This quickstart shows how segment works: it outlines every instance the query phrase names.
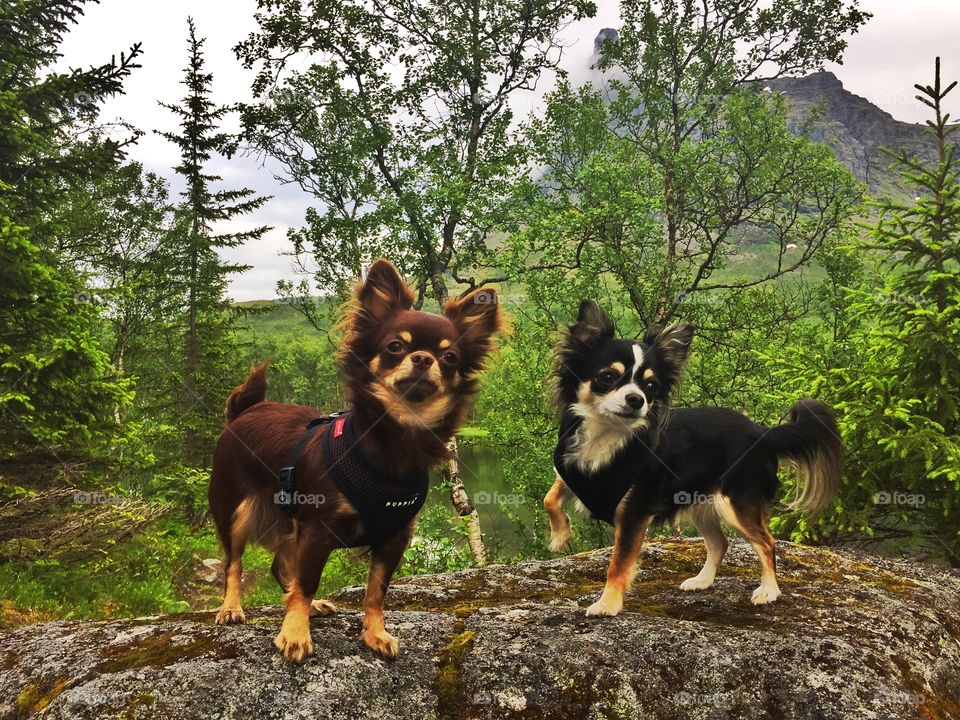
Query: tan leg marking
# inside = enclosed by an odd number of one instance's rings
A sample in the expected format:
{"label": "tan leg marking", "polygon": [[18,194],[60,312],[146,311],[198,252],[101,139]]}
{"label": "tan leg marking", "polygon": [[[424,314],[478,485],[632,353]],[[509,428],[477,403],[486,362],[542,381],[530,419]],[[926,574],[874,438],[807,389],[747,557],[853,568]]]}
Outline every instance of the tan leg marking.
{"label": "tan leg marking", "polygon": [[311,600],[302,594],[298,586],[295,582],[289,593],[285,596],[285,614],[281,630],[275,640],[275,645],[287,660],[296,663],[302,662],[309,656],[313,654],[313,647],[309,623],[311,608]]}
{"label": "tan leg marking", "polygon": [[362,637],[365,644],[373,651],[388,658],[395,658],[399,652],[399,640],[394,636],[386,631],[383,615],[382,608],[377,609],[365,609]]}
{"label": "tan leg marking", "polygon": [[216,624],[238,624],[246,622],[241,603],[241,589],[242,567],[240,558],[235,558],[229,565],[226,571],[225,591],[222,604],[217,613],[215,620]]}
{"label": "tan leg marking", "polygon": [[751,602],[756,605],[774,602],[782,594],[776,578],[775,555],[775,540],[769,532],[765,515],[760,509],[749,512],[738,512],[726,496],[716,495],[716,505],[722,517],[744,537],[753,547],[761,562],[761,583],[752,593]]}
{"label": "tan leg marking", "polygon": [[680,584],[680,589],[686,591],[695,591],[709,588],[713,585],[717,571],[728,547],[728,542],[722,530],[717,509],[712,502],[694,504],[690,511],[691,519],[704,540],[706,547],[707,555],[704,565],[699,574],[684,581]]}
{"label": "tan leg marking", "polygon": [[570,520],[562,509],[565,502],[573,494],[558,474],[555,482],[544,498],[544,505],[549,519],[551,530],[549,547],[552,552],[559,552],[568,544],[571,538]]}
{"label": "tan leg marking", "polygon": [[225,559],[225,588],[223,601],[215,619],[216,624],[236,624],[245,622],[245,615],[242,608],[241,599],[242,557],[251,527],[255,511],[255,501],[249,498],[242,501],[234,513],[231,530],[231,546],[230,551],[227,555],[229,562]]}
{"label": "tan leg marking", "polygon": [[636,564],[647,532],[652,521],[652,516],[645,517],[629,531],[624,531],[621,518],[623,505],[621,504],[615,519],[615,534],[613,552],[607,575],[607,580],[600,599],[587,609],[587,616],[615,616],[622,610],[624,593],[630,588],[636,569]]}
{"label": "tan leg marking", "polygon": [[362,640],[373,651],[387,658],[395,658],[399,651],[399,643],[396,637],[386,631],[383,614],[383,602],[392,577],[413,534],[415,523],[411,522],[405,530],[393,539],[371,549],[371,558],[363,604],[364,610]]}

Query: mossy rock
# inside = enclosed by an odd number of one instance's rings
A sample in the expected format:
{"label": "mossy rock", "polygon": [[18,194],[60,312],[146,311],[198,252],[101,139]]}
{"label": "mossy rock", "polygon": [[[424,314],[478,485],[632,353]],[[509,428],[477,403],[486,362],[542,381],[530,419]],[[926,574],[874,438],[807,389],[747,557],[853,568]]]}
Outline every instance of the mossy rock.
{"label": "mossy rock", "polygon": [[227,627],[213,625],[213,612],[94,622],[49,622],[0,633],[0,719],[38,716],[56,718],[360,718],[670,718],[931,718],[960,718],[960,574],[951,569],[890,561],[856,553],[782,543],[778,547],[779,576],[784,594],[774,605],[754,607],[749,594],[758,581],[759,565],[750,546],[734,540],[714,587],[694,594],[678,590],[679,582],[699,570],[705,551],[698,540],[664,539],[647,544],[623,612],[616,618],[586,618],[584,610],[602,590],[610,551],[405,579],[395,582],[387,598],[387,628],[401,639],[401,657],[391,662],[374,655],[360,642],[362,588],[346,588],[330,598],[340,606],[338,614],[313,619],[314,656],[301,666],[287,665],[272,646],[283,615],[278,608],[247,608],[247,625]]}

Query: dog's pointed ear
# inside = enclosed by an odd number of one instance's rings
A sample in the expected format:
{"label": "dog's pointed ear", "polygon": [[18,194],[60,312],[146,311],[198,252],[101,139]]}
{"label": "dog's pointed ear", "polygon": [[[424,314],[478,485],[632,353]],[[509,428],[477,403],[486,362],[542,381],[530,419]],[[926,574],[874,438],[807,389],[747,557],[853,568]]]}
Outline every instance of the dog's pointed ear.
{"label": "dog's pointed ear", "polygon": [[679,376],[688,358],[694,333],[694,326],[688,323],[674,323],[664,327],[654,326],[647,330],[643,342],[652,347],[659,356],[668,366],[674,379]]}
{"label": "dog's pointed ear", "polygon": [[357,288],[356,297],[364,319],[377,323],[393,313],[413,307],[414,295],[391,262],[379,258],[370,267],[364,280]]}
{"label": "dog's pointed ear", "polygon": [[494,288],[479,288],[466,296],[449,302],[443,306],[443,313],[460,330],[460,339],[457,344],[463,358],[461,367],[464,374],[471,377],[482,368],[487,357],[493,350],[493,336],[503,330],[504,322],[503,315],[500,311],[500,298]]}
{"label": "dog's pointed ear", "polygon": [[498,294],[493,288],[480,288],[461,298],[447,302],[443,309],[443,314],[454,323],[461,334],[461,339],[458,344],[464,350],[465,358],[474,360],[473,364],[478,368],[492,348],[493,335],[503,329],[504,319],[500,309]]}
{"label": "dog's pointed ear", "polygon": [[593,300],[584,300],[580,303],[577,322],[570,326],[570,336],[586,345],[592,345],[602,340],[613,338],[615,331],[614,323],[607,313]]}

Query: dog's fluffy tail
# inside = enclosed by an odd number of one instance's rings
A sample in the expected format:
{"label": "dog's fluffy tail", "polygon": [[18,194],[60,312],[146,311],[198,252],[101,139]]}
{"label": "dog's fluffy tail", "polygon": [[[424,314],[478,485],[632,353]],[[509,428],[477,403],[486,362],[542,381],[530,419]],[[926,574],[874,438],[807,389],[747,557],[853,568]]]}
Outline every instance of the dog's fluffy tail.
{"label": "dog's fluffy tail", "polygon": [[790,509],[813,513],[821,511],[830,505],[837,493],[843,470],[843,449],[837,424],[833,411],[826,405],[814,399],[803,399],[796,402],[790,410],[790,422],[771,429],[766,433],[765,440],[781,458],[789,458],[797,467],[798,482],[796,498],[789,504]]}
{"label": "dog's fluffy tail", "polygon": [[267,388],[267,382],[266,378],[268,363],[264,363],[260,365],[252,367],[245,381],[231,393],[226,403],[225,416],[227,424],[231,422],[252,406],[265,400]]}

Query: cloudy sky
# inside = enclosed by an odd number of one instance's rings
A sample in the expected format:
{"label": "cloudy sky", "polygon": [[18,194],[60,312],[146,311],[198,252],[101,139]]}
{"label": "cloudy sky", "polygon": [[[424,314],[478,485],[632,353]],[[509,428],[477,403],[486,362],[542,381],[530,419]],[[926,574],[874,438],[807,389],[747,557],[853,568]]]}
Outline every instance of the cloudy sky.
{"label": "cloudy sky", "polygon": [[[219,104],[248,100],[251,75],[238,64],[230,48],[257,27],[253,18],[256,0],[165,0],[161,2],[102,0],[99,5],[91,5],[62,47],[64,66],[84,66],[101,63],[133,42],[143,42],[142,67],[130,78],[127,95],[108,101],[102,117],[106,120],[121,118],[149,132],[129,154],[147,167],[169,178],[175,190],[180,189],[170,169],[178,160],[176,148],[149,131],[175,129],[175,119],[157,104],[157,100],[176,101],[184,94],[179,83],[185,61],[186,16],[193,15],[200,35],[207,37],[206,52],[207,68],[214,73],[214,98]],[[849,91],[869,99],[901,121],[921,122],[926,118],[923,107],[914,100],[913,82],[931,80],[934,56],[941,55],[944,79],[960,79],[960,47],[956,38],[960,27],[960,1],[950,0],[861,0],[861,6],[875,17],[850,41],[843,66],[831,67]],[[274,297],[276,281],[293,276],[290,258],[281,254],[290,247],[286,237],[287,229],[300,226],[310,199],[297,188],[274,181],[270,166],[262,167],[251,158],[217,160],[210,169],[223,177],[227,187],[248,186],[273,197],[257,216],[243,225],[269,224],[275,228],[259,243],[231,251],[230,258],[254,266],[251,270],[233,281],[230,292],[237,301]],[[618,26],[618,1],[599,0],[597,17],[571,25],[564,33],[564,66],[576,77],[588,67],[594,39],[600,28]],[[517,101],[516,111],[530,110],[550,85],[551,78],[545,78],[536,92]],[[960,89],[950,108],[960,117]]]}

